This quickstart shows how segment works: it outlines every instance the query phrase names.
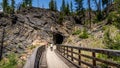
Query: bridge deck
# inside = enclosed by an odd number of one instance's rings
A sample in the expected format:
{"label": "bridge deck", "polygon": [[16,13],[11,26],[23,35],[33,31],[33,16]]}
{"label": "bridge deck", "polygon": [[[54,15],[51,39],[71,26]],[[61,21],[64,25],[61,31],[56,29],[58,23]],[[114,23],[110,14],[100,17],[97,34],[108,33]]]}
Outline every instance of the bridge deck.
{"label": "bridge deck", "polygon": [[[59,57],[55,54],[54,50],[52,52],[49,47],[48,49],[47,47],[47,52],[46,56],[47,60],[48,68],[69,68]],[[54,49],[56,48],[54,45]]]}

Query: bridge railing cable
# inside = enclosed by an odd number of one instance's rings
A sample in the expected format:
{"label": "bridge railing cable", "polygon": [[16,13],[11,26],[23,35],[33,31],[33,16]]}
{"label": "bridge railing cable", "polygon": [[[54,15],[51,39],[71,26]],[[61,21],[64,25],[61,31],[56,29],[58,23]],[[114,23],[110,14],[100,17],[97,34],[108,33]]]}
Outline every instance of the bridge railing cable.
{"label": "bridge railing cable", "polygon": [[[108,65],[108,66],[112,66],[118,68],[120,67],[120,63],[118,62],[113,61],[115,60],[111,60],[107,59],[107,58],[116,57],[120,57],[120,50],[116,50],[102,49],[87,48],[81,47],[71,46],[61,45],[57,45],[57,49],[58,53],[62,55],[64,57],[70,62],[74,64],[76,67],[80,68],[82,65],[81,64],[85,65],[92,68],[99,68],[100,67],[100,63]],[[104,56],[103,58],[99,58],[98,55],[102,55],[101,54],[106,57],[108,57],[104,59],[103,60]],[[82,59],[86,58],[92,61],[89,62],[88,60],[84,60]],[[87,54],[85,53],[88,52]]]}

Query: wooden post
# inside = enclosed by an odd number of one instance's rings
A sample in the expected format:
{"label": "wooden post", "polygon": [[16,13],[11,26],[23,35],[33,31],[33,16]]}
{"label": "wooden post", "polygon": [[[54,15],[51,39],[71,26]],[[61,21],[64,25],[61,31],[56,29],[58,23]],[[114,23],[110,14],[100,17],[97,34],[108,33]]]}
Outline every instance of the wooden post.
{"label": "wooden post", "polygon": [[64,57],[65,55],[65,45],[64,47]]}
{"label": "wooden post", "polygon": [[96,56],[95,52],[92,52],[92,56],[94,57],[93,60],[93,66],[95,67],[96,66],[96,62],[95,58]]}
{"label": "wooden post", "polygon": [[81,55],[81,50],[79,49],[78,51],[79,55],[78,53],[79,58],[79,62],[78,60],[80,67],[81,65],[81,57],[80,53]]}
{"label": "wooden post", "polygon": [[73,48],[71,48],[71,59],[73,62]]}
{"label": "wooden post", "polygon": [[0,51],[0,60],[2,60],[2,57],[3,47],[4,43],[3,45],[4,41],[4,40],[5,28],[3,27],[2,37],[1,40]]}
{"label": "wooden post", "polygon": [[63,50],[61,45],[60,48],[60,52],[62,55]]}
{"label": "wooden post", "polygon": [[67,59],[68,57],[68,45],[67,47]]}

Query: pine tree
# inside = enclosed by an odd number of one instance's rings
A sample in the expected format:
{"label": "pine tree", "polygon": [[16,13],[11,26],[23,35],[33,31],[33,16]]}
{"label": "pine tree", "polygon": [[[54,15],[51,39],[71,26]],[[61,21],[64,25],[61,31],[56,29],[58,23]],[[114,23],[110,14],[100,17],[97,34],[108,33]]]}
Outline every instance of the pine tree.
{"label": "pine tree", "polygon": [[65,0],[62,0],[62,2],[61,11],[64,12],[65,10]]}
{"label": "pine tree", "polygon": [[11,0],[11,1],[12,13],[14,13],[15,7],[15,0]]}
{"label": "pine tree", "polygon": [[67,3],[65,7],[64,13],[67,15],[71,14],[70,13],[70,10],[69,3]]}
{"label": "pine tree", "polygon": [[32,7],[32,0],[29,0],[29,6]]}
{"label": "pine tree", "polygon": [[2,10],[2,3],[0,3],[0,10]]}
{"label": "pine tree", "polygon": [[56,1],[52,0],[49,2],[49,9],[53,11],[57,11],[57,5]]}
{"label": "pine tree", "polygon": [[3,11],[6,12],[7,12],[8,4],[8,0],[3,0]]}
{"label": "pine tree", "polygon": [[71,0],[70,7],[70,11],[73,12],[73,4]]}
{"label": "pine tree", "polygon": [[57,4],[55,0],[55,11],[57,11],[58,7],[57,9]]}
{"label": "pine tree", "polygon": [[55,9],[54,4],[54,0],[51,0],[49,4],[49,9],[54,11],[54,7]]}
{"label": "pine tree", "polygon": [[32,5],[32,0],[23,0],[23,3],[25,7],[27,6],[31,7]]}
{"label": "pine tree", "polygon": [[82,10],[83,12],[83,0],[75,0],[76,4],[76,11],[79,15]]}
{"label": "pine tree", "polygon": [[92,24],[91,19],[91,0],[88,0],[88,7],[89,17],[90,29]]}

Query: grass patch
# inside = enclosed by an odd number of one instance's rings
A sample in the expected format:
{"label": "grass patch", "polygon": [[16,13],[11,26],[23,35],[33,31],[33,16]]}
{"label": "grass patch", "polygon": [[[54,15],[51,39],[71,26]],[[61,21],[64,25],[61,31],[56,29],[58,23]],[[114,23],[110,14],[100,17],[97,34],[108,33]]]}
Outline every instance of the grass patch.
{"label": "grass patch", "polygon": [[81,32],[81,30],[76,30],[76,31],[71,34],[73,35],[79,35]]}
{"label": "grass patch", "polygon": [[82,34],[79,35],[79,38],[85,39],[89,37],[89,35],[86,29],[84,29],[82,33]]}
{"label": "grass patch", "polygon": [[29,46],[28,48],[32,50],[33,49],[37,47],[33,45]]}
{"label": "grass patch", "polygon": [[17,56],[13,53],[11,54],[9,54],[6,59],[5,57],[4,59],[0,61],[0,68],[16,68],[17,66]]}

